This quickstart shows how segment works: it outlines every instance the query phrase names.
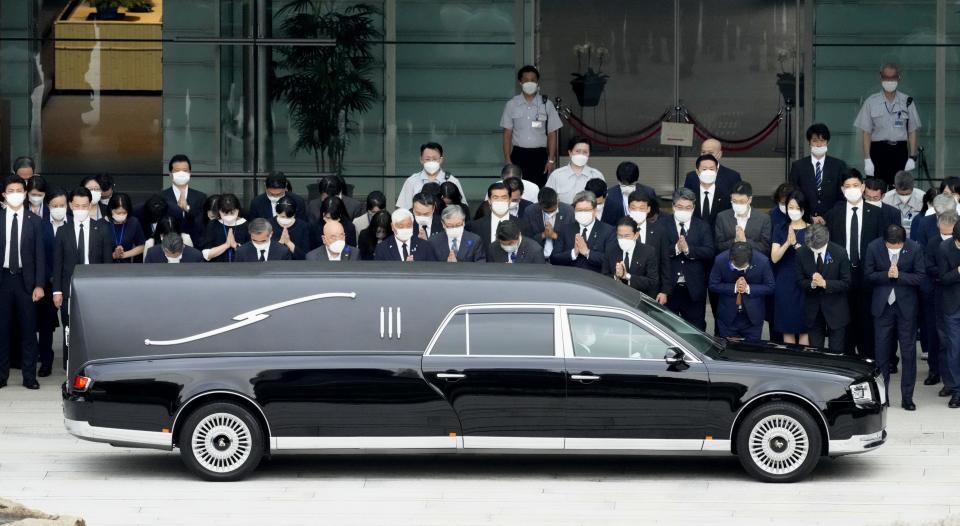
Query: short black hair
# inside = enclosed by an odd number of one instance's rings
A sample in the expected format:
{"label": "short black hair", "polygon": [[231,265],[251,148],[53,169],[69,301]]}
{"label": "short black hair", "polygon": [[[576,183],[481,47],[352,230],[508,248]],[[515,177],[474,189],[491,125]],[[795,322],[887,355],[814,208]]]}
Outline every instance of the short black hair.
{"label": "short black hair", "polygon": [[703,154],[698,157],[695,162],[695,166],[698,170],[702,162],[705,161],[712,161],[719,166],[718,160],[711,154]]}
{"label": "short black hair", "polygon": [[237,196],[231,193],[221,194],[217,202],[219,212],[226,212],[241,211],[241,207],[239,199]]}
{"label": "short black hair", "polygon": [[145,223],[149,224],[157,222],[162,218],[166,216],[168,211],[168,205],[162,194],[156,193],[148,197],[143,206],[143,219]]}
{"label": "short black hair", "polygon": [[133,206],[131,197],[125,193],[114,193],[108,201],[108,208],[111,212],[116,209],[121,208],[126,211],[128,214],[133,212]]}
{"label": "short black hair", "polygon": [[103,192],[106,192],[110,190],[114,187],[114,181],[112,175],[104,173],[99,175],[98,180],[99,183]]}
{"label": "short black hair", "polygon": [[887,187],[886,182],[876,177],[870,176],[872,177],[868,177],[863,181],[866,189],[877,191],[876,190],[883,192],[887,192]]}
{"label": "short black hair", "polygon": [[618,228],[621,226],[626,226],[630,227],[633,232],[636,233],[638,229],[638,224],[632,218],[628,216],[624,216],[617,221],[616,226]]}
{"label": "short black hair", "polygon": [[171,172],[173,171],[173,165],[176,163],[183,162],[187,163],[189,168],[192,170],[192,164],[188,156],[181,154],[177,154],[172,156],[168,164],[168,171]]}
{"label": "short black hair", "polygon": [[791,193],[787,198],[786,205],[789,206],[789,201],[796,201],[798,205],[802,211],[806,211],[807,207],[806,198],[802,191],[796,190]]}
{"label": "short black hair", "polygon": [[732,244],[730,250],[730,259],[739,266],[744,263],[749,263],[752,256],[752,250],[749,244],[745,242],[737,241]]}
{"label": "short black hair", "polygon": [[772,197],[775,204],[777,204],[783,199],[788,199],[789,197],[796,189],[793,184],[789,183],[781,183],[776,189]]}
{"label": "short black hair", "polygon": [[92,201],[92,195],[90,191],[84,187],[81,186],[71,191],[68,197],[68,202],[72,202],[75,197],[84,197],[91,201]]}
{"label": "short black hair", "polygon": [[517,73],[517,81],[521,80],[523,75],[527,73],[531,72],[535,74],[538,80],[540,79],[540,75],[539,71],[535,66],[531,65],[525,65],[519,69]]}
{"label": "short black hair", "polygon": [[606,198],[607,192],[607,186],[605,180],[599,178],[595,178],[587,181],[584,190],[587,191],[592,192],[596,198]]}
{"label": "short black hair", "polygon": [[430,149],[435,150],[439,153],[441,157],[444,155],[443,148],[439,143],[435,142],[428,142],[420,145],[420,150],[421,156],[426,149]]}
{"label": "short black hair", "polygon": [[883,238],[886,243],[897,244],[905,243],[906,238],[906,231],[901,225],[891,224],[886,227]]}
{"label": "short black hair", "polygon": [[27,181],[26,186],[26,191],[28,192],[36,190],[43,193],[47,192],[49,186],[46,180],[43,176],[35,175]]}
{"label": "short black hair", "polygon": [[17,184],[26,189],[26,184],[23,179],[18,176],[14,175],[8,175],[4,180],[4,184],[3,191],[6,192],[8,187],[13,184]]}
{"label": "short black hair", "polygon": [[413,196],[412,201],[415,204],[420,204],[426,206],[432,207],[436,207],[437,203],[436,199],[432,193],[424,192],[419,192]]}
{"label": "short black hair", "polygon": [[319,181],[318,188],[319,194],[325,194],[328,196],[339,196],[343,191],[343,186],[340,179],[338,177],[331,175],[322,177]]}
{"label": "short black hair", "polygon": [[806,134],[806,138],[808,142],[812,140],[814,135],[818,136],[825,140],[829,142],[831,137],[829,129],[825,124],[821,123],[815,123],[808,127]]}
{"label": "short black hair", "polygon": [[420,192],[426,194],[433,196],[435,199],[439,197],[440,193],[440,184],[437,182],[426,182],[421,188]]}
{"label": "short black hair", "polygon": [[329,195],[321,203],[320,215],[321,219],[320,223],[322,226],[322,221],[323,217],[329,215],[331,219],[339,221],[345,224],[349,219],[346,207],[341,198],[335,195]]}
{"label": "short black hair", "polygon": [[501,181],[512,177],[522,178],[522,170],[518,165],[508,163],[503,166],[501,170]]}
{"label": "short black hair", "polygon": [[523,192],[524,188],[524,184],[522,180],[518,178],[514,177],[510,177],[502,181],[508,190],[511,195],[517,191]]}
{"label": "short black hair", "polygon": [[68,196],[67,192],[62,188],[58,187],[54,187],[45,192],[44,201],[48,204],[54,199],[61,196],[66,199]]}
{"label": "short black hair", "polygon": [[518,221],[512,219],[508,219],[499,223],[496,230],[496,239],[501,242],[508,241],[514,241],[520,238],[520,227]]}
{"label": "short black hair", "polygon": [[559,196],[555,189],[546,186],[541,188],[538,194],[538,203],[542,209],[545,208],[553,208],[559,204]]}
{"label": "short black hair", "polygon": [[592,151],[592,144],[590,140],[585,137],[579,135],[575,135],[568,140],[567,147],[567,152],[571,151],[575,148],[577,144],[586,144]]}
{"label": "short black hair", "polygon": [[376,190],[371,192],[367,195],[366,202],[366,210],[369,211],[375,208],[382,210],[387,207],[386,198],[383,192]]}
{"label": "short black hair", "polygon": [[278,215],[282,213],[288,217],[288,218],[295,217],[299,211],[297,201],[287,194],[279,199],[275,207],[275,209]]}
{"label": "short black hair", "polygon": [[179,218],[170,215],[161,217],[157,220],[155,229],[152,237],[157,244],[160,244],[162,238],[171,233],[182,234],[182,227]]}
{"label": "short black hair", "polygon": [[629,161],[624,161],[619,164],[616,170],[616,180],[622,184],[633,185],[639,180],[639,168],[636,163]]}
{"label": "short black hair", "polygon": [[736,184],[731,191],[731,195],[745,195],[750,197],[754,196],[753,195],[752,185],[748,182],[742,181]]}
{"label": "short black hair", "polygon": [[265,180],[265,187],[271,189],[282,189],[286,190],[288,186],[288,181],[283,171],[272,171],[267,176]]}
{"label": "short black hair", "polygon": [[81,178],[80,186],[86,186],[86,184],[92,181],[97,183],[97,185],[101,188],[101,192],[103,188],[101,182],[101,181],[98,175],[88,175]]}
{"label": "short black hair", "polygon": [[503,181],[498,181],[489,185],[486,194],[489,199],[493,191],[496,190],[504,190],[508,192],[508,196],[510,192],[506,186]]}
{"label": "short black hair", "polygon": [[628,205],[633,202],[646,202],[650,210],[649,209],[648,217],[658,216],[660,212],[660,205],[659,198],[647,192],[640,190],[635,190],[628,195]]}
{"label": "short black hair", "polygon": [[864,181],[864,177],[860,171],[856,169],[849,169],[843,176],[841,180],[841,185],[850,179],[856,179],[862,183]]}
{"label": "short black hair", "polygon": [[12,169],[11,171],[14,176],[19,169],[28,167],[35,172],[36,170],[36,166],[35,161],[30,157],[26,156],[22,156],[15,159],[12,164]]}
{"label": "short black hair", "polygon": [[941,183],[939,189],[941,194],[946,188],[950,188],[953,193],[960,193],[960,177],[955,176],[945,177]]}
{"label": "short black hair", "polygon": [[451,204],[462,204],[463,197],[458,186],[454,183],[450,181],[446,181],[440,185],[440,197],[443,198],[450,199]]}

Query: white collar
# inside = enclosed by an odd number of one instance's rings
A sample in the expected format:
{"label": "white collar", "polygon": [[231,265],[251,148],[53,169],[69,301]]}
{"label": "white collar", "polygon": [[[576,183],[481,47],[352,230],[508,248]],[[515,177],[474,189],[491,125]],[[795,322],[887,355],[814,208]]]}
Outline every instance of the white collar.
{"label": "white collar", "polygon": [[[178,201],[180,197],[180,191],[176,184],[171,186],[171,187],[175,196]],[[189,186],[184,187],[184,193],[185,195],[189,195]]]}
{"label": "white collar", "polygon": [[846,208],[846,212],[851,212],[853,207],[857,207],[859,212],[863,213],[864,205],[866,204],[864,200],[861,198],[860,202],[857,204],[852,204],[848,201],[845,200]]}
{"label": "white collar", "polygon": [[821,169],[825,166],[825,162],[826,156],[825,154],[823,158],[817,159],[816,157],[811,154],[810,156],[811,162],[815,170],[817,163],[821,163]]}
{"label": "white collar", "polygon": [[11,207],[8,206],[5,208],[7,217],[10,218],[14,213],[18,214],[20,218],[24,217],[25,213],[24,215],[25,206],[22,205],[19,210],[14,211]]}

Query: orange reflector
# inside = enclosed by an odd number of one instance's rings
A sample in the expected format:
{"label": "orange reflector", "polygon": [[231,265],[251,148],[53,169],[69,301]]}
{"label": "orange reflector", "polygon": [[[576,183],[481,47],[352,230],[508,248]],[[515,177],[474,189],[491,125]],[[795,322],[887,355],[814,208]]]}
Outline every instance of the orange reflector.
{"label": "orange reflector", "polygon": [[705,437],[705,440],[713,440],[713,437],[708,435],[708,436]]}
{"label": "orange reflector", "polygon": [[85,391],[89,387],[91,383],[91,379],[83,376],[78,375],[74,378],[73,385],[73,389],[77,391]]}
{"label": "orange reflector", "polygon": [[454,438],[458,435],[457,434],[456,432],[449,432],[448,435],[449,437]]}
{"label": "orange reflector", "polygon": [[166,433],[170,433],[170,429],[168,428],[162,428],[161,432]]}

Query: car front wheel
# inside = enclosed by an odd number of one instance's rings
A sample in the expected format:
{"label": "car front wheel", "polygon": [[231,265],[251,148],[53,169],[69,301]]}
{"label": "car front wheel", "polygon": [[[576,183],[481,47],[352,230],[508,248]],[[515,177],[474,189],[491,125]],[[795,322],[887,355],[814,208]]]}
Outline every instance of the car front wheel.
{"label": "car front wheel", "polygon": [[180,431],[179,444],[182,460],[189,469],[204,479],[214,481],[231,481],[240,480],[255,469],[261,460],[264,448],[263,433],[258,422],[248,410],[236,404],[225,402],[217,402],[203,406],[191,414]]}
{"label": "car front wheel", "polygon": [[762,405],[750,413],[740,425],[737,435],[737,451],[741,463],[748,473],[759,480],[766,482],[794,482],[805,478],[816,466],[820,458],[822,443],[821,432],[812,416],[795,404],[787,402],[773,402]]}

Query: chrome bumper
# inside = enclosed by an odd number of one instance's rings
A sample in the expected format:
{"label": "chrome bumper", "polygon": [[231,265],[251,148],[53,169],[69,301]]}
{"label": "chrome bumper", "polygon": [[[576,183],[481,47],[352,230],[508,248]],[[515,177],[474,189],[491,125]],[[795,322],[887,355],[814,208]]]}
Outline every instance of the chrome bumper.
{"label": "chrome bumper", "polygon": [[844,440],[829,440],[829,454],[830,457],[866,452],[876,448],[884,444],[887,438],[887,433],[884,429],[877,432],[865,435],[856,435]]}
{"label": "chrome bumper", "polygon": [[66,429],[71,435],[87,441],[106,443],[116,446],[161,449],[170,451],[173,447],[173,439],[172,434],[168,433],[91,426],[87,421],[70,420],[65,418],[64,423]]}

